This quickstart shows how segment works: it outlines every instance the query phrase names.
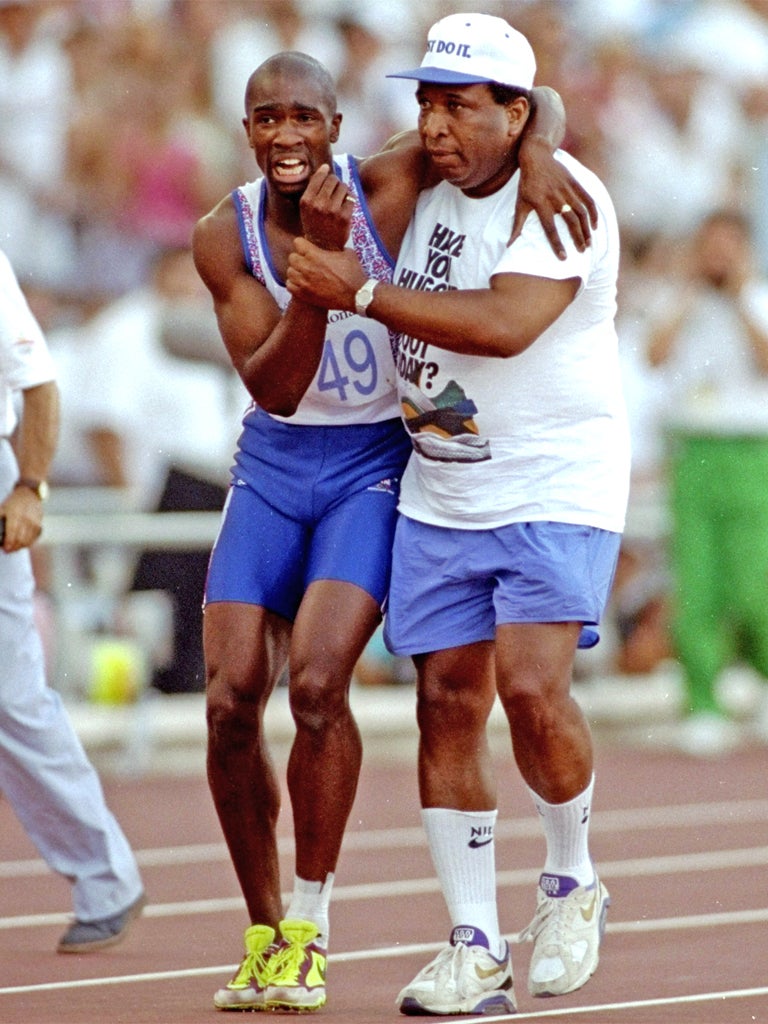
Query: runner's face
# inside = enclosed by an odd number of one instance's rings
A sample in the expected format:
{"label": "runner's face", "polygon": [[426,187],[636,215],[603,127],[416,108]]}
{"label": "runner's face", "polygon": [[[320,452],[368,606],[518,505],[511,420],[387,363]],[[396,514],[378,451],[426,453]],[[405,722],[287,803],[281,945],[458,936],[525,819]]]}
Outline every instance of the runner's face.
{"label": "runner's face", "polygon": [[422,141],[436,171],[442,178],[471,196],[478,197],[492,194],[508,181],[517,166],[511,155],[514,144],[522,131],[527,117],[528,106],[526,100],[517,100],[507,106],[496,103],[488,86],[483,83],[463,86],[420,83],[416,96],[419,107],[418,127]]}
{"label": "runner's face", "polygon": [[266,73],[251,82],[247,98],[248,115],[243,121],[250,146],[269,185],[284,195],[302,194],[312,174],[323,163],[332,164],[332,145],[338,139],[341,114],[331,114],[326,93],[310,74],[304,75],[279,70]]}

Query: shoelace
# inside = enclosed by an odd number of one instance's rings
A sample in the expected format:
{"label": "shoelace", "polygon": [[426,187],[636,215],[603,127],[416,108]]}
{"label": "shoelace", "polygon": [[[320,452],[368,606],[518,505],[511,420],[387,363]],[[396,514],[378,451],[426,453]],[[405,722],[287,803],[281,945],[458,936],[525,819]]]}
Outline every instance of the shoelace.
{"label": "shoelace", "polygon": [[459,984],[468,954],[468,947],[461,942],[455,946],[448,947],[441,952],[433,963],[430,973],[435,976],[441,975],[442,983],[450,990],[455,991],[459,989]]}
{"label": "shoelace", "polygon": [[261,988],[265,985],[270,972],[273,956],[279,947],[273,943],[262,951],[248,952],[243,959],[237,972],[231,984],[235,986],[245,986],[250,983],[251,979],[255,979]]}
{"label": "shoelace", "polygon": [[576,909],[576,905],[571,901],[565,899],[547,898],[541,900],[538,904],[533,918],[529,925],[521,932],[519,937],[520,941],[533,940],[544,934],[544,944],[560,946],[564,942],[566,923]]}
{"label": "shoelace", "polygon": [[270,981],[279,975],[283,976],[282,980],[294,983],[298,981],[299,973],[306,954],[305,946],[301,942],[291,941],[278,945],[276,954],[270,959]]}

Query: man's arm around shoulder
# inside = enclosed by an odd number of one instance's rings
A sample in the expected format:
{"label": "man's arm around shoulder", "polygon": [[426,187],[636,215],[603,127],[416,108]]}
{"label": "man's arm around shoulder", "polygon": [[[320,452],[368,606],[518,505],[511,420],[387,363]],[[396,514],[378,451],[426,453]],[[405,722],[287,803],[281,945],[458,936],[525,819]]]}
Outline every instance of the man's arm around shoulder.
{"label": "man's arm around shoulder", "polygon": [[404,235],[414,211],[419,192],[438,183],[440,179],[435,175],[417,132],[413,130],[401,133],[390,140],[380,152],[360,162],[360,177],[370,212],[380,237],[391,256],[396,258]]}

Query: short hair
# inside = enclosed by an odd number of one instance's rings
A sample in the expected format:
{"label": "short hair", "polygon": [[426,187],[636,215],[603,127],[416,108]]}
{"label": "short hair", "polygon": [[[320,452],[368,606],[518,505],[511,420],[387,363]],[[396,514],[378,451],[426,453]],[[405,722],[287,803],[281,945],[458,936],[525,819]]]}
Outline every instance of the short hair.
{"label": "short hair", "polygon": [[496,103],[500,105],[506,105],[519,98],[525,98],[532,105],[532,99],[531,90],[520,87],[502,84],[495,82],[489,82],[489,87],[493,98]]}
{"label": "short hair", "polygon": [[324,100],[332,117],[337,113],[337,101],[335,84],[330,74],[323,64],[310,55],[297,51],[283,51],[269,57],[253,71],[248,80],[245,92],[246,115],[250,114],[248,101],[252,86],[259,76],[274,70],[292,72],[304,78],[313,78],[321,91]]}

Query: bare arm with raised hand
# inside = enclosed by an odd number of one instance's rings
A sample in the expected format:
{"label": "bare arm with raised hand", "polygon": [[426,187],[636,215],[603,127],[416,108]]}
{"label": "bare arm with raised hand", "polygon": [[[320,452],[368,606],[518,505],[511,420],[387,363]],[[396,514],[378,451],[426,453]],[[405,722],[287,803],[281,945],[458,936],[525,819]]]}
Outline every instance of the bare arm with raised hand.
{"label": "bare arm with raised hand", "polygon": [[297,300],[291,301],[284,312],[262,284],[253,277],[244,261],[232,200],[228,197],[196,225],[193,237],[193,252],[197,270],[210,291],[221,336],[233,366],[250,394],[264,411],[288,417],[293,414],[312,380],[321,356],[328,311]]}

